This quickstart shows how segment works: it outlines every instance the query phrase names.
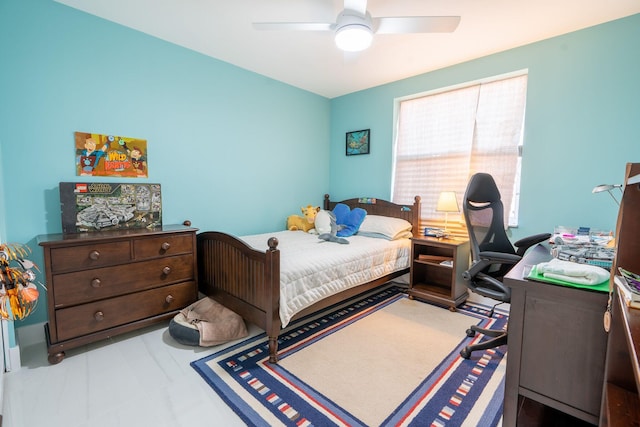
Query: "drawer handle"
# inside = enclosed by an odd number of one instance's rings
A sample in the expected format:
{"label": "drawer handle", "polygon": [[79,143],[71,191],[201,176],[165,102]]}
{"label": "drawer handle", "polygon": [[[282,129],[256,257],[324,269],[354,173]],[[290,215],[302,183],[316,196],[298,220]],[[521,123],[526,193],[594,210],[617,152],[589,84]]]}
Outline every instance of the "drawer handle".
{"label": "drawer handle", "polygon": [[91,282],[91,286],[94,288],[100,288],[101,286],[101,280],[98,278],[94,278]]}
{"label": "drawer handle", "polygon": [[171,268],[169,266],[165,266],[162,271],[164,275],[169,275],[171,272]]}
{"label": "drawer handle", "polygon": [[174,300],[174,297],[172,295],[168,295],[165,299],[165,300],[167,304],[171,304]]}
{"label": "drawer handle", "polygon": [[98,260],[100,256],[100,254],[97,250],[93,250],[95,251],[90,252],[89,257],[90,259],[94,260]]}
{"label": "drawer handle", "polygon": [[164,251],[166,251],[170,249],[171,245],[169,242],[164,242],[163,244],[162,242],[161,249]]}
{"label": "drawer handle", "polygon": [[98,321],[102,321],[104,318],[104,313],[101,311],[97,311],[94,315],[95,320]]}

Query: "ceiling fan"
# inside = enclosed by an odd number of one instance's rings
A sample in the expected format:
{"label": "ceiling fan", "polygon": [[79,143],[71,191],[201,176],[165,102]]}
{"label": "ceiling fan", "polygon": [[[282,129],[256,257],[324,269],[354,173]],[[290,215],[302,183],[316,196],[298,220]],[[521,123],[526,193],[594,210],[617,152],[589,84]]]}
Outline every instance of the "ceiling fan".
{"label": "ceiling fan", "polygon": [[338,15],[335,22],[256,22],[252,24],[255,30],[296,31],[333,31],[335,35],[335,42],[341,50],[353,52],[363,50],[369,47],[374,34],[395,34],[418,33],[449,32],[455,31],[461,19],[459,16],[420,16],[398,17],[372,17],[367,10],[367,0],[344,0],[344,9]]}

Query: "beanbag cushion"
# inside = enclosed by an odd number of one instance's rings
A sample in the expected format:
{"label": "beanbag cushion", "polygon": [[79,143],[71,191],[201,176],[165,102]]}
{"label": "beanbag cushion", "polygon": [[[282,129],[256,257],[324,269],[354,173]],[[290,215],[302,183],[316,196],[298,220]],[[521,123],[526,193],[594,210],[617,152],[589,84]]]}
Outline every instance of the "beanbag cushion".
{"label": "beanbag cushion", "polygon": [[[248,334],[244,320],[237,314],[210,298],[204,298],[181,310],[170,323],[169,330],[172,337],[182,344],[193,345],[199,345],[205,347],[219,345],[235,339],[246,337]],[[197,342],[195,338],[196,334],[194,328],[197,333]]]}
{"label": "beanbag cushion", "polygon": [[346,237],[351,236],[357,232],[367,214],[366,210],[359,208],[350,209],[346,204],[339,203],[334,207],[333,212],[336,217],[336,222],[339,229],[337,233],[337,237]]}
{"label": "beanbag cushion", "polygon": [[199,346],[200,332],[196,326],[188,322],[182,313],[177,313],[169,324],[169,334],[180,344],[192,346]]}

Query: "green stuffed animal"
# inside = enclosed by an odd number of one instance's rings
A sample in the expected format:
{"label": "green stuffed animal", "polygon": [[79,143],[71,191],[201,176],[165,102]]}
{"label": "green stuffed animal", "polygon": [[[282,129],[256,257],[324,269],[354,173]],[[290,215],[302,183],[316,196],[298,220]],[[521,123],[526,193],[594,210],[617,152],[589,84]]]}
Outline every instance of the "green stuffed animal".
{"label": "green stuffed animal", "polygon": [[298,230],[308,232],[314,229],[315,225],[315,219],[316,215],[320,210],[320,206],[314,207],[309,204],[306,208],[304,207],[301,208],[301,212],[304,216],[296,215],[292,215],[287,218],[287,229],[292,231],[296,231]]}

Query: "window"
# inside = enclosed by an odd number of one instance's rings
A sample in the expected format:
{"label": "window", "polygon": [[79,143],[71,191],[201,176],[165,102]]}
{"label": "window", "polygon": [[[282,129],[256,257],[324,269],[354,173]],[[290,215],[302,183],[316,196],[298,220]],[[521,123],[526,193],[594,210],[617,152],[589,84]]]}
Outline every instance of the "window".
{"label": "window", "polygon": [[[392,201],[402,204],[412,202],[414,195],[420,195],[422,202],[421,219],[425,226],[443,226],[445,213],[434,211],[441,191],[455,191],[460,205],[470,176],[477,172],[491,173],[500,190],[505,210],[505,226],[517,226],[520,182],[520,171],[526,95],[527,74],[519,74],[442,90],[399,100],[396,104],[397,127],[395,132],[394,167],[392,186]],[[456,222],[464,235],[462,211],[460,214],[449,214],[449,225]],[[454,226],[453,233],[457,234]]]}

